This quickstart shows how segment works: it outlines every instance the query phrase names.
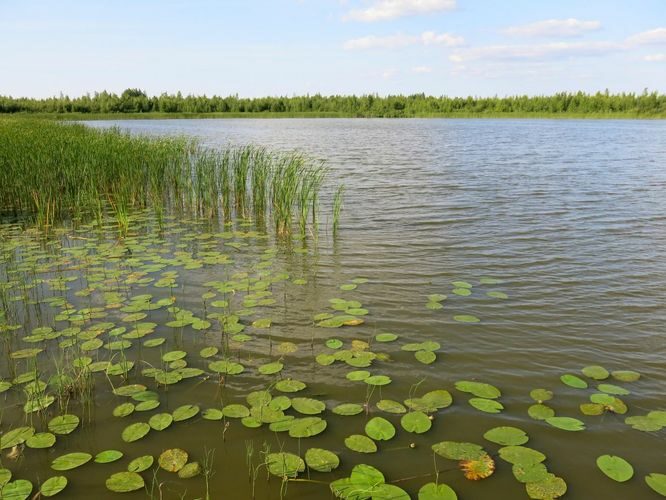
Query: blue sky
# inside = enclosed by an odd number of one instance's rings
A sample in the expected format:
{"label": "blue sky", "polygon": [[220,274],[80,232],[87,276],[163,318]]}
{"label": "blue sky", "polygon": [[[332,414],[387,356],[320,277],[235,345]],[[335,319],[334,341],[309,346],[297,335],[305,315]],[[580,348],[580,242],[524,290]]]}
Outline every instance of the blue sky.
{"label": "blue sky", "polygon": [[419,93],[456,96],[479,95],[548,94],[559,91],[641,91],[645,88],[666,93],[666,0],[559,0],[555,1],[437,0],[122,0],[106,1],[0,0],[0,95],[45,97],[62,93],[75,95],[104,90],[119,92],[128,87],[139,87],[151,94],[166,92],[249,96],[309,94]]}

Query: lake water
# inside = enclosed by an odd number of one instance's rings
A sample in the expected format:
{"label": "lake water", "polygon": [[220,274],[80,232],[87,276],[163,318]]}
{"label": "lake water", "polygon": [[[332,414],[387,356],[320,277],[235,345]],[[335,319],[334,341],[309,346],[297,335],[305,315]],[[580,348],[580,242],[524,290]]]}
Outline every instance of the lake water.
{"label": "lake water", "polygon": [[[339,296],[360,301],[369,311],[364,326],[336,330],[315,328],[290,308],[280,313],[276,336],[303,346],[321,346],[328,337],[365,340],[380,332],[396,332],[401,340],[381,347],[392,359],[367,370],[391,376],[393,382],[381,389],[381,397],[402,401],[410,397],[410,388],[421,380],[420,392],[444,388],[453,394],[454,405],[436,412],[432,428],[424,434],[410,434],[400,429],[399,418],[371,410],[394,423],[399,432],[393,440],[380,443],[380,453],[363,455],[344,448],[344,437],[362,433],[367,416],[339,417],[329,411],[338,402],[364,403],[366,388],[343,378],[350,366],[321,367],[313,361],[320,347],[295,352],[289,375],[307,382],[309,393],[327,401],[328,428],[322,435],[299,441],[264,430],[247,429],[233,423],[222,442],[220,432],[192,425],[163,431],[165,435],[134,448],[156,455],[172,442],[201,454],[204,445],[216,448],[213,498],[249,498],[244,442],[255,439],[255,460],[263,441],[297,454],[314,445],[338,452],[342,466],[337,472],[311,476],[316,482],[290,483],[286,498],[329,498],[327,482],[348,475],[353,465],[363,462],[377,467],[414,497],[421,485],[433,480],[432,444],[446,440],[479,443],[496,459],[496,473],[484,481],[466,481],[453,461],[438,457],[439,481],[453,486],[461,499],[527,498],[524,486],[513,478],[510,465],[497,456],[498,446],[482,438],[487,429],[507,425],[521,428],[531,437],[527,445],[546,454],[548,469],[568,482],[567,499],[645,499],[658,497],[643,481],[647,473],[666,473],[666,430],[644,432],[631,428],[623,419],[666,407],[666,121],[291,119],[287,120],[141,120],[88,123],[94,127],[118,126],[136,133],[193,136],[209,147],[252,143],[280,150],[300,150],[329,166],[328,193],[339,183],[346,185],[339,238],[326,237],[307,263],[285,263],[292,275],[314,273],[318,279],[305,292],[284,298],[308,317],[325,309],[328,298]],[[606,380],[632,391],[620,397],[630,409],[626,415],[583,416],[579,410],[600,383],[583,376],[580,369],[589,365],[640,372],[640,380],[629,383]],[[528,416],[531,389],[553,390],[554,398],[546,403],[560,416],[576,417],[586,424],[584,431],[570,433]],[[478,380],[500,388],[502,413],[483,413],[466,402],[472,396],[454,389],[459,380]],[[602,454],[620,455],[634,465],[635,477],[622,485],[601,474],[594,461]],[[108,402],[98,409],[98,428],[108,421],[109,436],[95,434],[100,446],[118,447],[118,434],[127,423],[101,414],[118,403]],[[174,393],[169,404],[198,402],[204,408],[214,392],[205,382]],[[401,351],[402,342],[440,342],[434,364],[416,363],[412,352]],[[193,272],[183,301],[195,309],[209,276]],[[279,498],[279,479],[266,483],[263,470],[256,485],[257,498]],[[591,385],[585,390],[568,387],[559,380],[564,373],[578,374]],[[230,388],[240,395],[263,387],[259,378],[250,377]],[[358,276],[370,280],[350,293],[336,287]],[[454,280],[473,284],[469,297],[452,293]],[[429,294],[448,295],[438,310],[426,308]],[[479,324],[454,321],[456,314],[480,317]],[[200,480],[185,497],[203,494]],[[500,280],[501,284],[481,285],[484,276]],[[506,300],[486,295],[492,291],[506,293]],[[84,498],[82,488],[70,490]],[[330,210],[330,195],[322,200]]]}

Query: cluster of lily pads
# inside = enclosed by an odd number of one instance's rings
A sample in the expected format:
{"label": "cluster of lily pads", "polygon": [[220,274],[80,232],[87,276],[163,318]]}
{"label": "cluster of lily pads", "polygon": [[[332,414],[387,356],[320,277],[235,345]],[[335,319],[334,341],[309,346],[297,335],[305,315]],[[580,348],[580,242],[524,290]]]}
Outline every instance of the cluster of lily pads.
{"label": "cluster of lily pads", "polygon": [[[567,482],[548,470],[545,453],[525,446],[530,437],[520,427],[503,425],[488,429],[482,436],[496,451],[475,443],[437,440],[435,425],[460,396],[475,410],[498,415],[505,411],[500,388],[471,377],[456,381],[451,388],[405,389],[403,398],[389,398],[396,385],[390,360],[410,352],[423,370],[446,369],[439,341],[411,341],[409,333],[378,330],[370,308],[360,300],[367,277],[353,277],[327,291],[321,308],[303,314],[303,321],[311,325],[312,339],[292,338],[278,311],[286,309],[288,293],[309,293],[317,287],[315,275],[291,275],[278,265],[279,260],[309,253],[309,249],[275,245],[269,237],[243,223],[214,230],[201,221],[164,220],[158,233],[149,214],[136,214],[132,223],[137,232],[121,240],[94,233],[92,226],[52,231],[57,239],[44,241],[14,225],[0,225],[0,270],[6,278],[0,285],[0,331],[6,356],[1,369],[0,390],[7,406],[1,424],[0,447],[9,461],[7,468],[0,468],[0,498],[26,499],[35,489],[30,479],[13,478],[22,456],[57,448],[67,450],[49,461],[55,474],[37,487],[45,498],[63,491],[77,477],[73,471],[99,464],[119,464],[126,454],[118,450],[73,450],[67,437],[88,425],[89,407],[98,398],[110,398],[114,404],[101,406],[115,422],[128,422],[117,437],[130,448],[140,440],[164,436],[197,419],[208,422],[213,437],[217,428],[221,447],[225,432],[239,425],[249,429],[268,429],[280,444],[280,451],[263,453],[260,466],[284,483],[319,473],[336,497],[352,499],[410,499],[408,491],[361,458],[386,451],[391,441],[432,435],[430,454],[456,462],[464,477],[475,482],[494,475],[498,455],[533,499],[554,499],[566,494]],[[207,468],[183,449],[171,447],[131,458],[124,470],[110,471],[104,485],[112,492],[150,490],[145,472],[152,470],[182,480],[206,476]],[[584,417],[605,413],[626,414],[629,407],[618,397],[630,394],[624,386],[641,378],[637,372],[587,366],[580,375],[562,374],[562,384],[583,391],[595,380],[598,389],[579,406]],[[290,371],[302,364],[303,351],[310,352],[318,367],[348,387],[346,402],[319,395]],[[547,404],[555,395],[551,389],[534,389],[528,416],[563,431],[585,430],[585,422],[573,416],[559,415]],[[482,288],[502,283],[496,278],[480,278],[478,286],[466,281],[452,281],[452,295],[465,298],[482,293],[490,299],[507,300],[506,293]],[[425,500],[458,498],[451,486],[439,482],[437,469],[419,484],[418,497]],[[634,469],[623,457],[600,455],[596,466],[615,481],[628,481]],[[215,388],[215,399],[169,406],[167,393],[185,394],[196,383]],[[657,431],[666,425],[666,412],[654,409],[646,414],[627,417],[626,423],[639,430]],[[326,433],[331,419],[339,419],[348,431],[338,446],[322,447],[316,438]],[[666,496],[666,475],[655,472],[644,479],[653,490]],[[427,309],[449,311],[446,295],[428,295]],[[462,328],[476,328],[481,319],[472,315],[452,314]],[[418,449],[411,441],[405,450]],[[298,449],[283,448],[285,441]]]}

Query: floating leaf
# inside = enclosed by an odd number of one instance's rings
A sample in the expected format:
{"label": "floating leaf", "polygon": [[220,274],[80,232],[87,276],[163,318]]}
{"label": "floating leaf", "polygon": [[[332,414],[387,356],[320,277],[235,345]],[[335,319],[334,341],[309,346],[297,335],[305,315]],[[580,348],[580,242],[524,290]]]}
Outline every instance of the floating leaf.
{"label": "floating leaf", "polygon": [[222,411],[222,410],[215,408],[211,408],[204,410],[202,413],[202,418],[206,420],[216,421],[221,420],[223,419],[224,415]]}
{"label": "floating leaf", "polygon": [[497,291],[491,291],[486,293],[487,296],[492,298],[503,299],[508,299],[508,295],[506,293]]}
{"label": "floating leaf", "polygon": [[122,493],[135,491],[144,488],[145,484],[144,480],[137,472],[119,472],[110,476],[105,482],[106,486],[110,491]]}
{"label": "floating leaf", "polygon": [[54,496],[64,490],[68,483],[67,477],[63,476],[55,476],[48,479],[41,484],[40,491],[41,496],[48,497]]}
{"label": "floating leaf", "polygon": [[367,436],[355,434],[345,438],[344,442],[346,447],[353,451],[361,453],[374,453],[377,451],[377,447],[374,441]]}
{"label": "floating leaf", "polygon": [[370,377],[371,376],[370,372],[363,370],[356,370],[351,372],[347,373],[346,378],[351,381],[362,381]]}
{"label": "floating leaf", "polygon": [[50,448],[56,443],[56,438],[54,434],[46,432],[42,433],[37,433],[30,437],[25,441],[26,444],[29,448],[38,449]]}
{"label": "floating leaf", "polygon": [[111,463],[116,461],[123,457],[123,453],[117,450],[107,450],[97,454],[94,459],[95,462],[102,464]]}
{"label": "floating leaf", "polygon": [[481,321],[478,317],[471,315],[455,315],[453,318],[455,321],[465,323],[477,323]]}
{"label": "floating leaf", "polygon": [[529,439],[524,431],[515,427],[506,426],[492,428],[484,434],[484,438],[492,442],[505,446],[525,444]]}
{"label": "floating leaf", "polygon": [[387,420],[382,417],[374,417],[366,423],[365,431],[368,436],[374,440],[378,441],[391,439],[395,436],[396,430],[394,426]]}
{"label": "floating leaf", "polygon": [[548,417],[545,421],[554,427],[564,430],[569,431],[580,431],[585,429],[585,424],[581,421],[575,418],[569,417]]}
{"label": "floating leaf", "polygon": [[530,392],[530,396],[535,402],[540,403],[550,400],[553,396],[553,392],[545,389],[534,389]]}
{"label": "floating leaf", "polygon": [[564,495],[567,490],[567,486],[564,480],[556,476],[552,476],[537,482],[532,482],[525,485],[528,496],[532,499],[539,500],[550,500],[558,498]]}
{"label": "floating leaf", "polygon": [[148,423],[151,428],[157,431],[161,431],[167,428],[172,424],[173,420],[173,416],[168,413],[159,413],[151,416]]}
{"label": "floating leaf", "polygon": [[391,379],[387,376],[383,375],[374,375],[364,379],[364,382],[369,385],[376,386],[382,386],[387,385],[391,383]]}
{"label": "floating leaf", "polygon": [[307,415],[315,415],[319,414],[325,410],[325,405],[323,402],[310,398],[300,398],[292,398],[291,403],[293,408],[300,413]]}
{"label": "floating leaf", "polygon": [[309,448],[305,454],[305,462],[309,468],[319,472],[330,472],[338,467],[340,462],[338,456],[334,453],[325,449],[315,448]]}
{"label": "floating leaf", "polygon": [[597,380],[603,380],[609,377],[609,373],[606,369],[601,366],[597,365],[591,365],[583,368],[582,371],[583,374],[588,377]]}
{"label": "floating leaf", "polygon": [[239,374],[243,372],[245,368],[239,363],[234,362],[229,360],[222,360],[209,363],[208,367],[211,371],[222,374],[229,375],[235,375]]}
{"label": "floating leaf", "polygon": [[161,468],[169,472],[178,472],[187,463],[188,457],[188,453],[180,448],[173,448],[165,451],[158,457],[158,462]]}
{"label": "floating leaf", "polygon": [[154,457],[151,455],[145,455],[136,458],[129,463],[127,469],[129,472],[133,472],[137,473],[142,472],[149,469],[153,465],[154,461]]}
{"label": "floating leaf", "polygon": [[479,410],[488,413],[500,413],[505,407],[499,402],[494,400],[481,398],[471,398],[468,402],[470,405]]}
{"label": "floating leaf", "polygon": [[463,392],[471,393],[480,398],[495,399],[500,397],[501,393],[499,389],[489,384],[471,381],[459,381],[455,383],[455,388]]}
{"label": "floating leaf", "polygon": [[259,366],[258,369],[259,373],[266,375],[270,375],[278,373],[282,370],[284,366],[282,362],[276,361]]}
{"label": "floating leaf", "polygon": [[458,498],[454,490],[446,484],[437,484],[432,482],[424,485],[419,489],[418,496],[418,500],[457,500]]}
{"label": "floating leaf", "polygon": [[485,450],[480,446],[472,443],[464,442],[443,441],[432,446],[433,451],[442,457],[454,460],[476,460],[486,454]]}
{"label": "floating leaf", "polygon": [[11,448],[16,445],[24,443],[27,439],[34,435],[35,429],[31,427],[19,427],[9,431],[5,433],[0,436],[0,449],[4,449]]}
{"label": "floating leaf", "polygon": [[618,482],[623,482],[627,481],[633,477],[634,470],[630,463],[618,456],[606,455],[602,455],[597,458],[596,463],[600,470],[608,477]]}
{"label": "floating leaf", "polygon": [[122,432],[121,436],[124,441],[129,443],[134,442],[144,437],[148,434],[152,427],[148,424],[143,422],[139,422],[137,423],[131,424],[125,428]]}
{"label": "floating leaf", "polygon": [[344,416],[351,416],[359,414],[363,412],[363,406],[358,404],[350,403],[343,403],[333,408],[333,413]]}
{"label": "floating leaf", "polygon": [[512,466],[512,471],[516,480],[522,483],[539,482],[549,477],[549,473],[545,465],[541,463],[526,463],[528,464],[517,463]]}
{"label": "floating leaf", "polygon": [[573,374],[565,374],[560,377],[560,379],[564,384],[574,388],[583,389],[587,388],[588,386],[587,382]]}
{"label": "floating leaf", "polygon": [[515,465],[519,464],[524,466],[530,464],[542,463],[547,458],[544,454],[536,450],[522,446],[507,446],[499,449],[499,455],[504,460]]}
{"label": "floating leaf", "polygon": [[631,392],[626,389],[612,384],[600,384],[598,387],[599,390],[608,394],[619,395],[629,395]]}
{"label": "floating leaf", "polygon": [[407,410],[404,405],[396,401],[383,399],[376,403],[377,408],[381,410],[389,413],[398,414],[403,414],[407,412]]}
{"label": "floating leaf", "polygon": [[626,382],[632,382],[636,381],[640,379],[640,373],[634,371],[628,370],[620,370],[611,372],[612,377],[619,381]]}
{"label": "floating leaf", "polygon": [[645,481],[649,487],[657,493],[663,496],[666,496],[666,474],[652,473],[645,477]]}
{"label": "floating leaf", "polygon": [[314,436],[319,434],[325,430],[327,426],[326,421],[318,417],[305,417],[307,418],[294,419],[293,423],[289,427],[289,436],[295,438],[305,438]]}
{"label": "floating leaf", "polygon": [[528,413],[530,417],[536,420],[545,420],[548,418],[555,416],[555,411],[551,408],[545,405],[541,404],[536,404],[528,407]]}
{"label": "floating leaf", "polygon": [[378,342],[390,342],[394,341],[398,339],[398,335],[397,335],[393,333],[382,333],[375,335],[375,340]]}
{"label": "floating leaf", "polygon": [[33,487],[32,483],[30,481],[22,479],[18,479],[3,486],[0,492],[0,498],[10,500],[26,500],[31,494]]}
{"label": "floating leaf", "polygon": [[452,294],[453,293],[460,296],[468,296],[472,293],[470,289],[464,288],[456,288],[452,290]]}
{"label": "floating leaf", "polygon": [[90,454],[83,452],[75,452],[63,455],[53,460],[51,464],[51,468],[58,471],[62,471],[74,469],[87,463],[93,458]]}
{"label": "floating leaf", "polygon": [[202,358],[209,358],[216,355],[219,351],[220,350],[216,347],[212,346],[209,346],[202,349],[201,350],[199,354]]}
{"label": "floating leaf", "polygon": [[55,434],[66,435],[71,433],[78,427],[80,420],[76,415],[65,414],[60,416],[56,417],[49,421],[48,427],[51,432]]}
{"label": "floating leaf", "polygon": [[328,339],[325,344],[328,347],[332,349],[338,349],[343,346],[343,342],[340,340],[336,338],[331,338],[333,339]]}
{"label": "floating leaf", "polygon": [[246,417],[250,415],[250,411],[246,406],[239,404],[231,404],[224,407],[222,411],[225,417],[232,418],[242,418]]}
{"label": "floating leaf", "polygon": [[418,411],[414,411],[404,415],[401,419],[401,425],[406,431],[418,434],[426,433],[431,427],[432,423],[429,417],[425,413]]}
{"label": "floating leaf", "polygon": [[429,351],[425,351],[421,350],[423,351],[418,351],[414,353],[416,359],[420,362],[424,364],[430,364],[436,361],[436,354],[433,352]]}
{"label": "floating leaf", "polygon": [[174,410],[172,414],[173,418],[173,421],[177,422],[186,420],[191,418],[195,416],[199,413],[200,409],[197,405],[186,404],[179,407]]}
{"label": "floating leaf", "polygon": [[306,384],[300,381],[296,380],[288,379],[284,379],[276,383],[275,389],[281,392],[293,393],[305,389]]}
{"label": "floating leaf", "polygon": [[270,473],[281,478],[287,477],[296,478],[299,472],[303,472],[305,469],[305,462],[299,456],[289,453],[282,452],[280,453],[271,453],[266,456],[266,463]]}
{"label": "floating leaf", "polygon": [[135,410],[135,406],[132,402],[127,402],[115,407],[112,413],[114,417],[125,417],[131,415]]}
{"label": "floating leaf", "polygon": [[198,476],[202,471],[200,464],[197,462],[191,462],[186,464],[183,468],[178,471],[178,477],[182,479],[189,479]]}
{"label": "floating leaf", "polygon": [[484,479],[492,475],[495,469],[495,462],[487,453],[476,459],[460,461],[459,465],[466,478],[470,480],[479,480]]}

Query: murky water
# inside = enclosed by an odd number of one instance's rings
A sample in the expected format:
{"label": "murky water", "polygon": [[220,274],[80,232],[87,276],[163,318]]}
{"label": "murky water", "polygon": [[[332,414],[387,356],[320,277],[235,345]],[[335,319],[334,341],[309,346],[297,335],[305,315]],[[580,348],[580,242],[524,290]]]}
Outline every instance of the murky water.
{"label": "murky water", "polygon": [[[328,482],[348,475],[355,464],[372,464],[413,496],[440,470],[439,481],[453,486],[461,499],[527,498],[525,487],[512,476],[511,466],[496,455],[499,446],[482,438],[487,429],[506,425],[520,427],[530,436],[529,446],[546,454],[548,469],[568,482],[567,498],[659,498],[642,479],[651,472],[666,474],[666,430],[643,432],[626,425],[624,418],[666,408],[663,393],[666,382],[666,195],[666,123],[634,121],[426,120],[172,120],[153,121],[93,122],[92,126],[118,125],[139,133],[193,135],[209,146],[249,142],[283,150],[299,149],[328,163],[331,180],[346,184],[345,205],[339,237],[334,241],[323,227],[319,246],[295,255],[272,241],[234,233],[228,241],[215,237],[198,240],[188,232],[218,234],[224,228],[186,225],[187,234],[167,234],[165,240],[143,235],[129,244],[143,264],[186,251],[199,260],[201,251],[219,251],[233,258],[234,264],[188,269],[182,261],[155,272],[178,271],[175,305],[205,316],[201,295],[211,288],[203,283],[231,279],[235,271],[261,271],[257,264],[268,254],[272,273],[289,273],[289,280],[270,282],[277,304],[243,320],[254,339],[232,349],[247,371],[229,378],[223,388],[197,353],[205,346],[225,344],[219,326],[204,332],[163,326],[171,318],[165,309],[151,311],[147,320],[158,324],[155,335],[168,339],[160,349],[127,349],[128,359],[159,366],[161,352],[183,348],[189,366],[206,370],[207,375],[184,380],[160,392],[161,408],[120,418],[112,416],[113,408],[128,399],[111,395],[106,376],[98,374],[93,418],[48,450],[25,450],[21,462],[2,461],[16,476],[34,481],[55,475],[48,464],[66,451],[122,450],[126,456],[116,464],[89,464],[65,474],[71,482],[62,496],[85,499],[91,494],[112,495],[102,486],[108,475],[125,469],[128,460],[147,453],[156,457],[166,448],[181,447],[201,462],[205,449],[215,449],[214,474],[210,479],[211,498],[251,498],[246,461],[246,441],[254,442],[254,463],[260,463],[262,446],[303,455],[308,448],[319,447],[338,452],[342,466],[334,472],[299,475],[314,482],[289,482],[286,498],[328,498]],[[265,389],[272,378],[258,375],[257,366],[278,358],[277,346],[286,341],[296,343],[298,351],[284,355],[284,376],[304,381],[309,386],[300,394],[325,401],[327,429],[317,436],[298,440],[264,427],[250,430],[231,418],[229,426],[197,416],[130,444],[119,439],[124,427],[185,404],[195,404],[204,409],[243,401],[249,391]],[[314,360],[329,338],[367,341],[380,331],[399,334],[397,342],[370,345],[373,352],[390,355],[390,360],[375,360],[368,371],[389,376],[393,382],[369,394],[367,384],[347,380],[344,375],[355,368],[339,362],[323,367]],[[599,382],[585,377],[591,388],[575,390],[559,381],[564,373],[578,374],[587,364],[640,372],[639,382],[612,382],[632,392],[619,397],[630,407],[626,415],[583,416],[579,410]],[[380,398],[404,401],[418,382],[417,395],[440,388],[452,392],[453,406],[435,412],[431,430],[422,434],[408,433],[400,427],[400,415],[383,414],[373,406]],[[434,459],[430,446],[443,440],[478,442],[495,458],[497,470],[488,480],[466,481],[454,460]],[[397,437],[379,444],[379,453],[364,455],[345,448],[344,439],[351,434],[363,434],[368,415],[338,416],[330,411],[339,401],[363,404],[368,400],[371,416],[382,415],[396,425]],[[363,325],[333,329],[313,327],[312,316],[330,309],[328,299],[336,297],[359,301],[369,312]],[[534,387],[555,392],[548,404],[558,415],[579,418],[587,427],[581,432],[567,432],[527,416]],[[503,412],[489,415],[468,405],[469,395],[453,388],[459,380],[478,380],[501,388]],[[194,498],[205,493],[203,477],[183,481],[160,471],[163,498]],[[634,465],[635,477],[622,485],[601,474],[594,461],[603,454],[619,455]],[[64,294],[78,308],[106,305],[74,294],[90,286],[89,275],[95,271],[62,270],[65,276],[78,277]],[[4,393],[3,431],[23,421],[22,394],[12,389]],[[407,342],[440,342],[435,363],[425,365],[400,348]],[[280,480],[261,471],[254,485],[256,498],[280,498]],[[154,283],[122,285],[127,297],[150,292],[154,300],[171,297],[169,288],[155,288]],[[121,282],[137,269],[116,255],[101,267],[122,269]],[[61,329],[69,325],[47,313],[31,326],[46,325]],[[440,310],[426,308],[428,294],[447,294]],[[453,294],[453,280],[473,284],[471,296]],[[369,278],[354,291],[341,291],[338,287],[356,277]],[[136,370],[129,380],[155,389],[155,382]],[[248,324],[260,317],[273,319],[269,330],[252,329]],[[119,323],[125,314],[111,308],[105,320]],[[455,315],[475,315],[480,323],[455,322]],[[482,276],[502,280],[501,284],[481,285]],[[492,290],[507,293],[508,299],[487,296]],[[289,282],[300,277],[308,280],[305,286]],[[225,247],[229,240],[250,246]],[[81,241],[64,239],[68,245],[79,246]],[[13,377],[4,366],[0,377]],[[84,406],[71,411],[83,417]],[[150,485],[152,472],[142,473]]]}

